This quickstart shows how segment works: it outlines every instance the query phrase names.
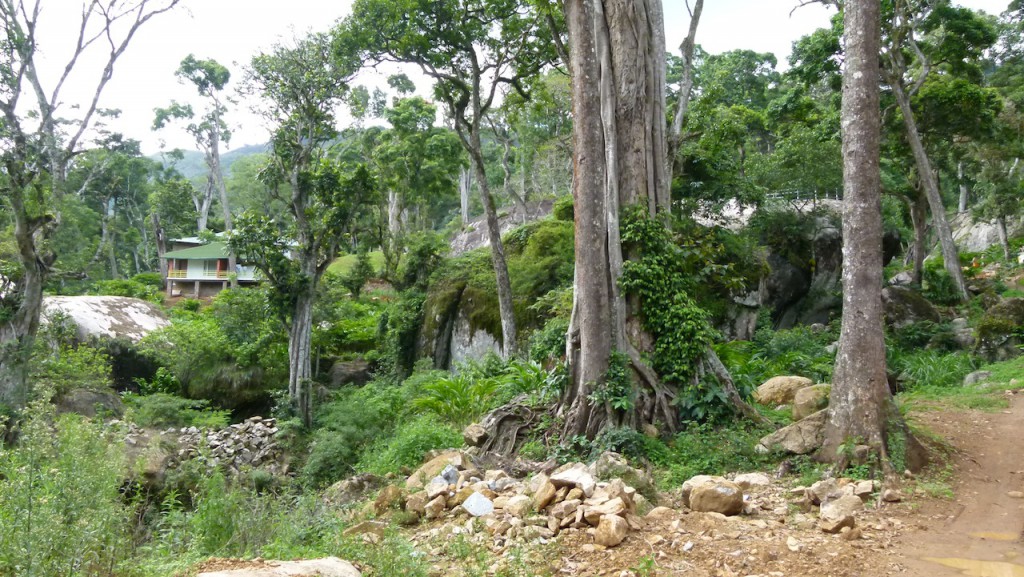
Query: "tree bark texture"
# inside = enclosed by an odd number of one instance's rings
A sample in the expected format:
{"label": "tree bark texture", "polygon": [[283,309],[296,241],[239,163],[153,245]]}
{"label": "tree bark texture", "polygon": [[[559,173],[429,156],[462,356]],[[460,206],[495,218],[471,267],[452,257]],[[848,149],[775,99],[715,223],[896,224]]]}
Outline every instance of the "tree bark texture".
{"label": "tree bark texture", "polygon": [[[572,0],[566,3],[573,80],[574,144],[573,194],[575,203],[576,251],[574,306],[566,343],[572,381],[561,401],[565,439],[579,434],[592,438],[604,428],[618,426],[638,427],[644,423],[661,422],[673,430],[678,419],[674,388],[661,382],[640,355],[651,344],[640,323],[640,301],[622,296],[618,284],[624,261],[619,230],[621,209],[638,204],[650,218],[670,210],[665,115],[664,77],[665,67],[660,0]],[[625,353],[633,373],[632,409],[620,410],[592,401],[593,392],[604,383],[613,351]]]}
{"label": "tree bark texture", "polygon": [[887,387],[881,295],[882,279],[882,231],[880,165],[880,115],[878,73],[878,59],[880,40],[880,8],[878,0],[848,0],[845,5],[846,57],[843,79],[842,112],[844,185],[843,228],[843,307],[841,332],[830,398],[829,413],[821,456],[830,461],[841,457],[840,446],[848,443],[867,444],[885,456],[889,392]]}

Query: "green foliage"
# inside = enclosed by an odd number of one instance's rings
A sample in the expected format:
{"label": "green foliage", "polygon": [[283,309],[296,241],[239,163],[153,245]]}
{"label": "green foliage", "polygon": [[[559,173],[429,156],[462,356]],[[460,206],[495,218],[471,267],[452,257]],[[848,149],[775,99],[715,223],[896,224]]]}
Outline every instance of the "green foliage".
{"label": "green foliage", "polygon": [[967,353],[961,352],[949,353],[933,350],[917,350],[901,354],[895,354],[888,361],[889,368],[898,375],[906,390],[911,391],[919,389],[959,387],[965,376],[978,368],[977,360]]}
{"label": "green foliage", "polygon": [[304,482],[314,486],[326,486],[353,473],[354,467],[364,451],[378,439],[391,434],[408,408],[409,397],[402,388],[379,381],[374,381],[361,388],[348,388],[337,392],[333,400],[320,406],[315,416],[315,431],[307,460],[301,471]]}
{"label": "green foliage", "polygon": [[496,394],[499,384],[497,379],[477,376],[472,374],[451,374],[420,386],[421,396],[413,400],[413,408],[433,413],[443,421],[463,426],[476,419],[492,406],[492,399]]}
{"label": "green foliage", "polygon": [[670,453],[666,463],[668,471],[661,484],[666,487],[676,487],[689,478],[698,474],[721,475],[731,471],[745,471],[760,470],[777,460],[777,456],[759,454],[754,450],[759,438],[771,431],[753,426],[749,422],[735,421],[727,425],[718,426],[692,423],[684,430],[675,436],[669,446]]}
{"label": "green foliage", "polygon": [[398,428],[395,434],[389,438],[382,438],[365,452],[357,467],[358,471],[366,471],[380,475],[391,473],[400,473],[405,469],[414,467],[422,463],[425,454],[433,449],[459,448],[464,444],[460,430],[453,426],[453,422],[430,415],[422,415]]}
{"label": "green foliage", "polygon": [[25,412],[18,444],[0,452],[0,544],[0,574],[30,577],[107,575],[119,560],[127,555],[129,508],[124,502],[119,490],[124,474],[123,459],[115,433],[75,415],[63,415],[55,419],[49,400],[39,400]]}
{"label": "green foliage", "polygon": [[942,257],[926,260],[923,271],[922,280],[922,295],[931,302],[942,305],[953,306],[962,303],[954,282],[944,267]]}
{"label": "green foliage", "polygon": [[63,394],[75,389],[86,389],[94,391],[109,391],[111,387],[111,359],[104,351],[86,345],[72,346],[63,345],[54,351],[41,351],[32,365],[30,377],[37,387],[44,387],[58,395]]}
{"label": "green foliage", "polygon": [[416,359],[417,340],[424,317],[423,313],[426,296],[422,292],[410,290],[402,293],[380,317],[380,334],[383,372],[399,380],[404,378],[410,374]]}
{"label": "green foliage", "polygon": [[363,288],[366,284],[373,276],[375,272],[369,256],[366,251],[361,251],[357,256],[357,261],[350,271],[342,277],[342,282],[351,293],[355,299],[358,299]]}
{"label": "green foliage", "polygon": [[134,279],[120,279],[96,281],[93,286],[90,294],[137,298],[154,302],[159,304],[163,302],[163,293],[160,289],[159,284],[155,286],[153,284],[141,282]]}
{"label": "green foliage", "polygon": [[529,356],[532,361],[539,363],[550,363],[565,356],[565,349],[566,337],[569,325],[568,319],[561,317],[555,317],[550,319],[539,329],[530,335]]}
{"label": "green foliage", "polygon": [[552,213],[555,219],[562,221],[570,222],[574,221],[574,198],[570,195],[558,197],[554,203]]}
{"label": "green foliage", "polygon": [[816,230],[820,225],[820,219],[828,214],[820,210],[805,212],[794,210],[786,206],[769,206],[756,211],[752,216],[748,225],[749,233],[755,236],[760,244],[769,248],[771,252],[784,258],[791,264],[801,270],[813,270],[814,266],[812,245]]}
{"label": "green foliage", "polygon": [[916,349],[927,348],[950,352],[957,350],[959,346],[954,339],[954,335],[950,323],[936,323],[926,320],[912,323],[889,332],[893,346],[900,350],[909,351]]}
{"label": "green foliage", "polygon": [[644,326],[655,339],[652,356],[653,367],[664,381],[689,388],[697,365],[713,342],[715,334],[707,319],[707,313],[689,296],[688,271],[681,266],[680,251],[672,241],[666,228],[656,221],[645,217],[634,209],[623,221],[622,238],[628,252],[640,253],[640,258],[626,261],[619,283],[625,292],[636,296],[649,305],[642,308]]}
{"label": "green foliage", "polygon": [[210,401],[204,400],[185,399],[168,392],[154,392],[150,394],[137,395],[125,392],[121,397],[127,408],[126,419],[140,426],[158,428],[195,426],[200,428],[221,429],[229,425],[230,411],[210,409]]}
{"label": "green foliage", "polygon": [[628,411],[632,409],[635,402],[629,366],[629,359],[626,354],[616,351],[611,356],[609,360],[609,367],[605,374],[605,378],[594,390],[589,399],[594,405],[608,404],[617,411]]}

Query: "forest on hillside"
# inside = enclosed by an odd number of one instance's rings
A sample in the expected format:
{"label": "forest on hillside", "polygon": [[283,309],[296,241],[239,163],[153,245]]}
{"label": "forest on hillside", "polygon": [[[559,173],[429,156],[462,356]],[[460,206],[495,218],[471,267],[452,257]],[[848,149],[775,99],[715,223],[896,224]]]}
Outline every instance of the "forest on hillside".
{"label": "forest on hillside", "polygon": [[[677,487],[692,476],[788,464],[798,475],[888,479],[916,466],[917,431],[903,418],[915,405],[949,397],[968,407],[992,402],[989,389],[962,390],[963,378],[982,367],[1004,387],[1019,372],[1024,320],[1024,3],[1014,0],[996,17],[942,0],[883,1],[876,21],[859,20],[870,0],[849,0],[830,25],[796,41],[788,62],[746,49],[711,55],[699,46],[701,0],[689,4],[690,32],[680,48],[666,47],[659,1],[361,0],[330,29],[275,46],[235,69],[190,53],[175,73],[203,103],[154,102],[153,132],[187,132],[197,149],[144,156],[139,142],[106,130],[98,100],[110,76],[96,77],[92,107],[62,107],[62,83],[45,87],[37,74],[39,1],[0,0],[5,32],[0,81],[0,575],[177,575],[209,557],[299,557],[344,552],[376,575],[428,573],[413,554],[403,561],[340,533],[359,519],[354,502],[330,509],[339,483],[356,478],[376,490],[415,470],[434,451],[468,446],[532,472],[615,452],[652,476],[651,492]],[[112,70],[134,35],[185,0],[87,1],[76,58],[97,48]],[[229,152],[232,111],[244,96],[273,130],[270,142]],[[383,63],[402,63],[422,71],[433,84],[426,94],[404,73],[389,76],[386,89],[359,85],[359,71]],[[822,426],[818,446],[795,450],[770,435],[814,413]],[[784,375],[817,387],[808,407],[773,401],[763,386]],[[258,436],[258,443],[214,454],[233,430]],[[633,35],[621,10],[628,4],[649,19],[645,34]],[[395,525],[415,525],[423,516],[402,506],[388,514]],[[209,293],[191,276],[189,258],[205,259]],[[385,544],[411,552],[411,543],[388,532]]]}

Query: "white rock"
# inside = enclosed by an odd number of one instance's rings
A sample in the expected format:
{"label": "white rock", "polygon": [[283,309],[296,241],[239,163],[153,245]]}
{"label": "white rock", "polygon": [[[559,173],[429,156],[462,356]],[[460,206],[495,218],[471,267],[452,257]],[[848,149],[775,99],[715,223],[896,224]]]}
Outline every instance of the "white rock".
{"label": "white rock", "polygon": [[479,517],[493,513],[494,509],[494,505],[488,498],[477,492],[473,492],[461,506],[472,516]]}

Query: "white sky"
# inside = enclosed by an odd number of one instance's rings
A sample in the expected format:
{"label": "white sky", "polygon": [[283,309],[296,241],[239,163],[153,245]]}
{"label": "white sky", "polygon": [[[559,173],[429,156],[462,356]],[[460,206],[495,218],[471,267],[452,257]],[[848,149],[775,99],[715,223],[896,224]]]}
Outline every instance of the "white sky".
{"label": "white sky", "polygon": [[[194,148],[191,138],[173,126],[155,134],[151,129],[154,108],[168,105],[171,100],[194,101],[194,89],[179,83],[174,74],[182,58],[192,52],[199,58],[213,58],[232,70],[232,87],[242,76],[242,68],[256,52],[270,48],[274,43],[300,37],[307,31],[326,31],[350,10],[351,0],[220,0],[184,0],[174,12],[158,16],[144,26],[119,61],[99,105],[123,110],[121,118],[111,123],[112,128],[142,142],[145,154],[158,152],[164,139],[166,148]],[[707,0],[697,34],[697,42],[711,54],[739,48],[775,53],[783,67],[793,41],[827,24],[832,11],[817,4],[795,9],[799,0]],[[52,62],[65,62],[63,47],[78,17],[80,0],[44,0],[39,36],[40,48]],[[248,112],[246,103],[237,104],[228,119],[233,129],[232,147],[265,142],[269,134],[259,119]],[[664,0],[668,50],[674,52],[685,35],[690,20],[683,0]],[[960,0],[961,5],[995,14],[1005,9],[1010,0]],[[72,83],[65,92],[66,101],[83,100],[91,96],[91,87]],[[362,84],[381,84],[384,73],[362,79]],[[98,69],[83,70],[82,77],[96,78]]]}

